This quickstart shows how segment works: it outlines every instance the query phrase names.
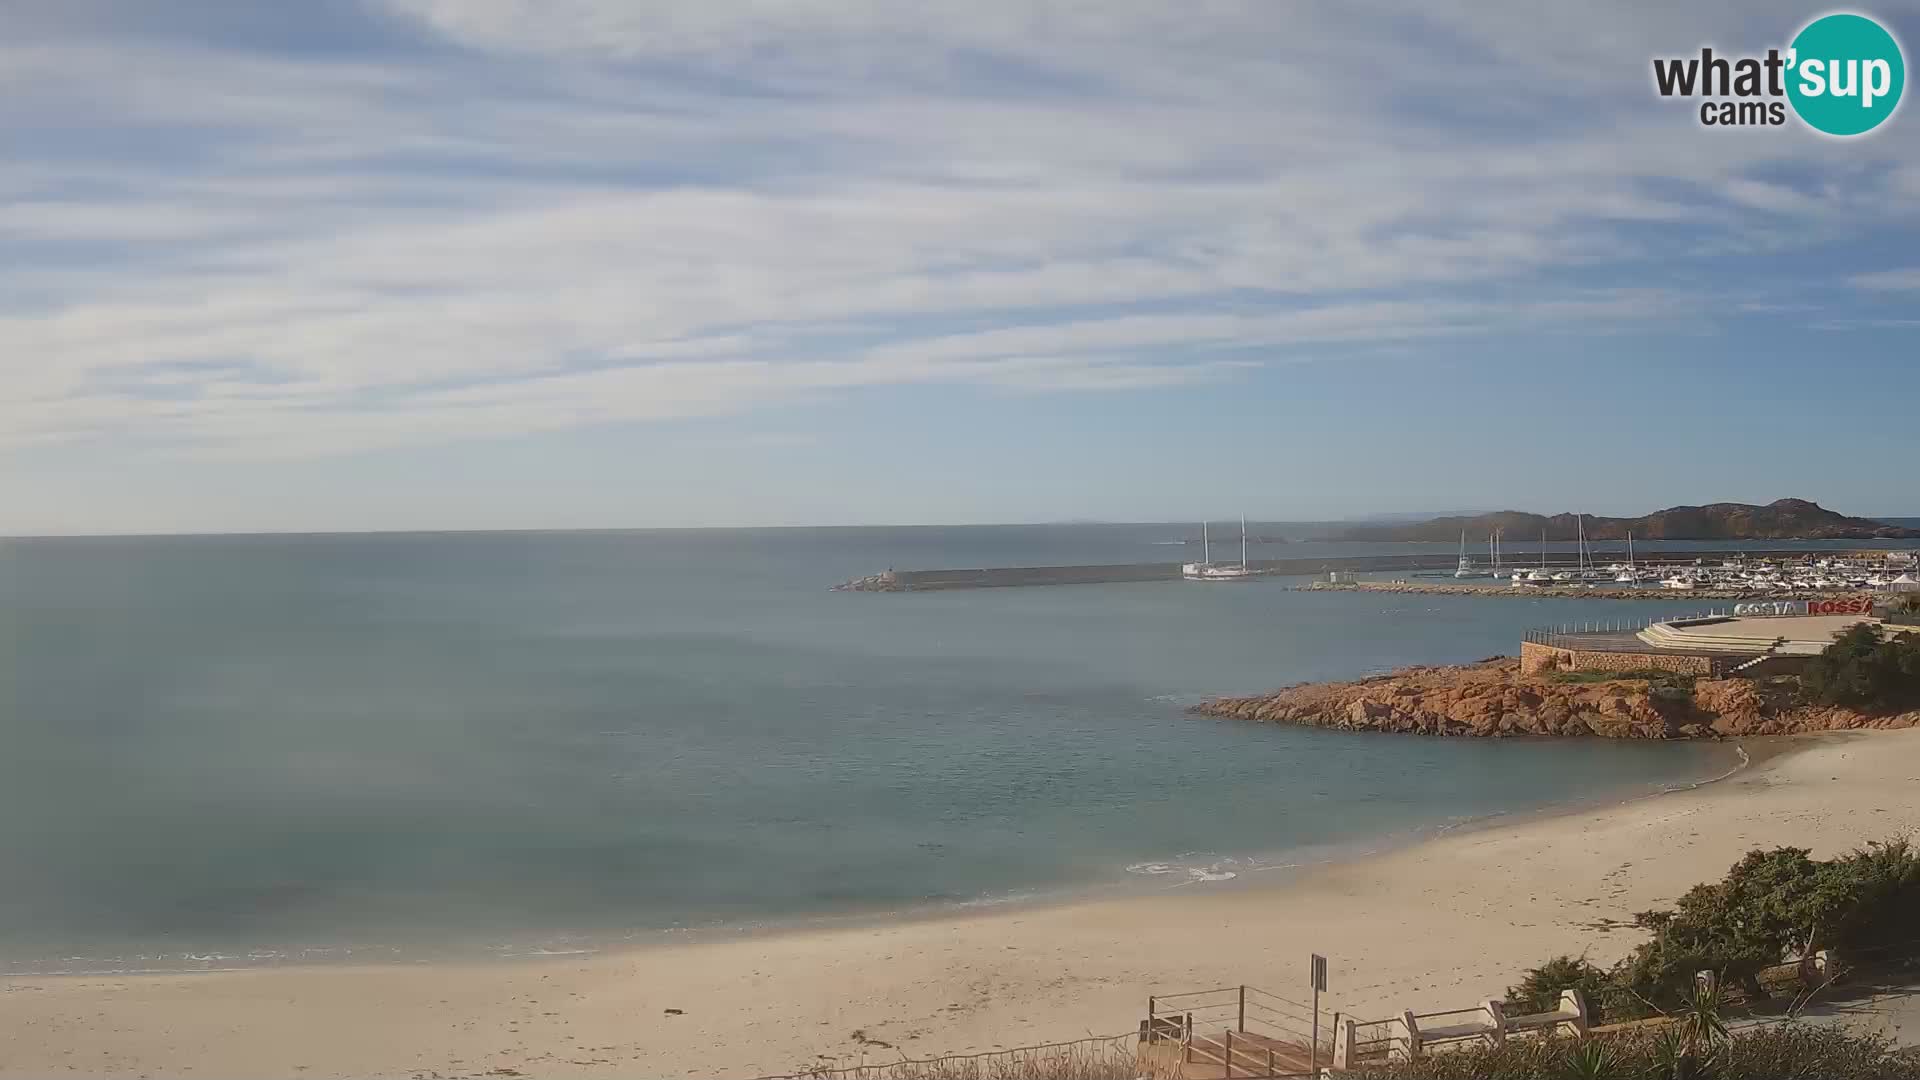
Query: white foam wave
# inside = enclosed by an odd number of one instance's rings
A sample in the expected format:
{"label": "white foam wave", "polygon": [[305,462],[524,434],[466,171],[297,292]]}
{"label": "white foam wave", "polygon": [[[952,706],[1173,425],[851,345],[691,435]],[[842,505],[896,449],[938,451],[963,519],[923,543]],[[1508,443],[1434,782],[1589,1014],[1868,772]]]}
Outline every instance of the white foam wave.
{"label": "white foam wave", "polygon": [[1236,878],[1241,869],[1253,868],[1239,859],[1231,857],[1219,857],[1206,853],[1188,852],[1176,857],[1171,861],[1146,861],[1130,864],[1125,869],[1126,873],[1147,876],[1177,878],[1169,887],[1224,881]]}

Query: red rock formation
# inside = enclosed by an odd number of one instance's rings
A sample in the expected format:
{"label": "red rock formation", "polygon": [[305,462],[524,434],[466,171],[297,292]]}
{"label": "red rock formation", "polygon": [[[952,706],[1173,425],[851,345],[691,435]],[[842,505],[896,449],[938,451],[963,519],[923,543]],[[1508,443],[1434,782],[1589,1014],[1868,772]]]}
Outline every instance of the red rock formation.
{"label": "red rock formation", "polygon": [[1465,666],[1416,667],[1351,682],[1299,684],[1262,696],[1214,699],[1196,707],[1195,712],[1246,720],[1352,730],[1447,736],[1589,736],[1660,739],[1802,733],[1835,730],[1910,727],[1920,723],[1920,711],[1879,717],[1840,708],[1796,705],[1791,683],[1699,679],[1691,694],[1657,691],[1643,680],[1626,679],[1594,683],[1565,683],[1521,674],[1517,659],[1496,658]]}

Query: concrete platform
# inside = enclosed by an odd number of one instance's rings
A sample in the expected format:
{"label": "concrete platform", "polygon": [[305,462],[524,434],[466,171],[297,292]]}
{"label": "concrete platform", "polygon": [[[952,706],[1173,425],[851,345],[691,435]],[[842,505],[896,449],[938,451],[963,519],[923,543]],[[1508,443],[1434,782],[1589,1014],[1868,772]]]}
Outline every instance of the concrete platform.
{"label": "concrete platform", "polygon": [[1654,624],[1636,635],[1640,641],[1660,649],[1730,653],[1793,655],[1814,655],[1829,646],[1836,636],[1852,626],[1862,623],[1879,624],[1881,619],[1856,615],[1833,615],[1829,616],[1748,616]]}

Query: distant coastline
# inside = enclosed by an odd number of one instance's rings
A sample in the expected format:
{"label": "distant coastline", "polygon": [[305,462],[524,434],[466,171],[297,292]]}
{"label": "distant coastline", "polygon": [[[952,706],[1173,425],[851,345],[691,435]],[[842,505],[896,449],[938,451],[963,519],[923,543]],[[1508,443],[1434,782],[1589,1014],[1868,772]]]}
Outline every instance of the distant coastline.
{"label": "distant coastline", "polygon": [[1333,532],[1327,539],[1341,541],[1406,541],[1447,542],[1464,534],[1478,542],[1494,532],[1521,543],[1543,538],[1548,541],[1623,541],[1630,535],[1641,540],[1865,540],[1920,539],[1920,529],[1836,513],[1808,500],[1786,498],[1764,505],[1733,503],[1675,506],[1631,519],[1579,513],[1562,513],[1550,516],[1511,510],[1471,516],[1447,516],[1414,523],[1362,524]]}

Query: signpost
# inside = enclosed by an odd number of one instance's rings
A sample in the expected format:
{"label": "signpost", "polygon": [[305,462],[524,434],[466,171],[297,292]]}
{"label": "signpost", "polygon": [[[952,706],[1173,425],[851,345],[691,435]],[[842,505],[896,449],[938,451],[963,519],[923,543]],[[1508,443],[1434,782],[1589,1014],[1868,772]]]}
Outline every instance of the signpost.
{"label": "signpost", "polygon": [[1327,989],[1327,959],[1319,954],[1311,954],[1310,967],[1310,978],[1313,994],[1313,1006],[1312,1033],[1309,1051],[1310,1065],[1310,1073],[1318,1075],[1317,1053],[1320,1009],[1319,1004],[1320,994]]}

